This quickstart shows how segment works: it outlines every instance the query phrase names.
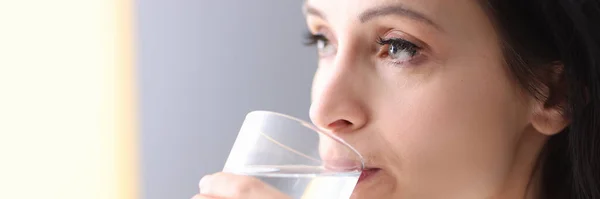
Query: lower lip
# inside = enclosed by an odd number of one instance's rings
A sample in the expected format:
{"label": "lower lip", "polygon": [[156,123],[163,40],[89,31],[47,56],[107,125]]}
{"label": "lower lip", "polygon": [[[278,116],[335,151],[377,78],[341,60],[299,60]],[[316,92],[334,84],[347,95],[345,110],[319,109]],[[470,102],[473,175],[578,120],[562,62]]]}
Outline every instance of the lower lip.
{"label": "lower lip", "polygon": [[359,183],[363,182],[371,178],[381,170],[382,169],[367,169],[362,171],[360,176],[358,180],[358,184]]}

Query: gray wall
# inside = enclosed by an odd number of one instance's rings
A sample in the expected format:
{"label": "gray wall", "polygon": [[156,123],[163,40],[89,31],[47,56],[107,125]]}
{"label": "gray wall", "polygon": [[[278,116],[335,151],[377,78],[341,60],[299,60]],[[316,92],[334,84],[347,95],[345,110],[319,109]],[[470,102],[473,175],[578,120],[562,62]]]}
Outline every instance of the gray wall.
{"label": "gray wall", "polygon": [[302,46],[305,27],[300,0],[137,0],[138,64],[140,95],[142,171],[143,199],[189,198],[198,191],[197,182],[203,175],[221,170],[245,115],[249,111],[259,109],[278,111],[306,119],[308,114],[310,85],[316,66],[316,54],[314,49]]}

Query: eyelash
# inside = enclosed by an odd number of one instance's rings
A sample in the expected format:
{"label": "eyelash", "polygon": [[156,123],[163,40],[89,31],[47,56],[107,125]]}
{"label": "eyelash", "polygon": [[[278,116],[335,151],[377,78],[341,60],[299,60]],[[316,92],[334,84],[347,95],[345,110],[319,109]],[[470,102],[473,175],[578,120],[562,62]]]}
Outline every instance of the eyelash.
{"label": "eyelash", "polygon": [[[384,39],[382,37],[378,37],[376,43],[383,47],[380,51],[380,56],[385,58],[389,58],[391,63],[398,65],[406,64],[406,62],[412,62],[414,58],[420,55],[422,48],[411,42],[400,38],[396,38]],[[306,40],[304,44],[308,46],[312,46],[317,45],[319,41],[323,41],[326,45],[330,45],[329,40],[325,35],[321,34],[314,34],[308,31],[305,36]],[[398,49],[396,50],[403,51],[409,53],[410,59],[400,60],[394,60],[394,58],[390,57],[389,53],[389,49],[392,45]],[[385,48],[386,45],[389,48]]]}
{"label": "eyelash", "polygon": [[324,41],[328,43],[329,43],[329,41],[326,37],[325,35],[321,34],[313,34],[309,32],[308,31],[305,35],[306,42],[305,40],[304,44],[308,46],[312,46],[316,45],[319,41]]}
{"label": "eyelash", "polygon": [[[409,41],[399,38],[384,39],[380,36],[377,41],[378,44],[382,46],[394,46],[398,48],[397,50],[404,51],[408,51],[406,52],[410,53],[411,59],[414,57],[418,56],[421,50],[422,50],[421,47],[420,47],[413,43]],[[383,55],[389,57],[389,48],[385,49],[381,50],[387,54]],[[403,62],[407,60],[402,60],[399,62]]]}

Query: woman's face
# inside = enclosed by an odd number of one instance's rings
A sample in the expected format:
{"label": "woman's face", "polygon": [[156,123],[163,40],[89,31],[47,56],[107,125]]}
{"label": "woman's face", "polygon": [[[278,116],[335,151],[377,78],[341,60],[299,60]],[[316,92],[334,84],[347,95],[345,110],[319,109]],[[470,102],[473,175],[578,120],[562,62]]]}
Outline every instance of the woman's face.
{"label": "woman's face", "polygon": [[497,193],[510,179],[524,132],[530,130],[531,106],[533,100],[513,80],[508,69],[504,64],[498,37],[491,22],[476,0],[307,0],[305,8],[308,26],[318,46],[320,60],[313,86],[311,116],[314,123],[320,127],[333,131],[353,145],[366,159],[370,175],[358,184],[353,198],[483,198]]}

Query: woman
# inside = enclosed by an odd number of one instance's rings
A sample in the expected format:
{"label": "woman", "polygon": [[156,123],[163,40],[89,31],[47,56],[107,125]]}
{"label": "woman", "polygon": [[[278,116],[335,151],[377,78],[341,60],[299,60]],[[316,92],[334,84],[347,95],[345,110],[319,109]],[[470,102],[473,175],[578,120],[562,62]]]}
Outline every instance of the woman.
{"label": "woman", "polygon": [[[567,199],[600,198],[600,2],[596,0],[394,0],[308,0],[304,7],[311,40],[317,46],[320,59],[314,82],[310,115],[315,124],[348,140],[365,156],[368,168],[354,191],[352,198],[363,199],[408,198],[455,198],[459,199],[504,198],[563,198]],[[286,198],[282,194],[252,178],[220,173],[203,178],[200,184],[201,194],[194,197],[203,199],[230,198]]]}

